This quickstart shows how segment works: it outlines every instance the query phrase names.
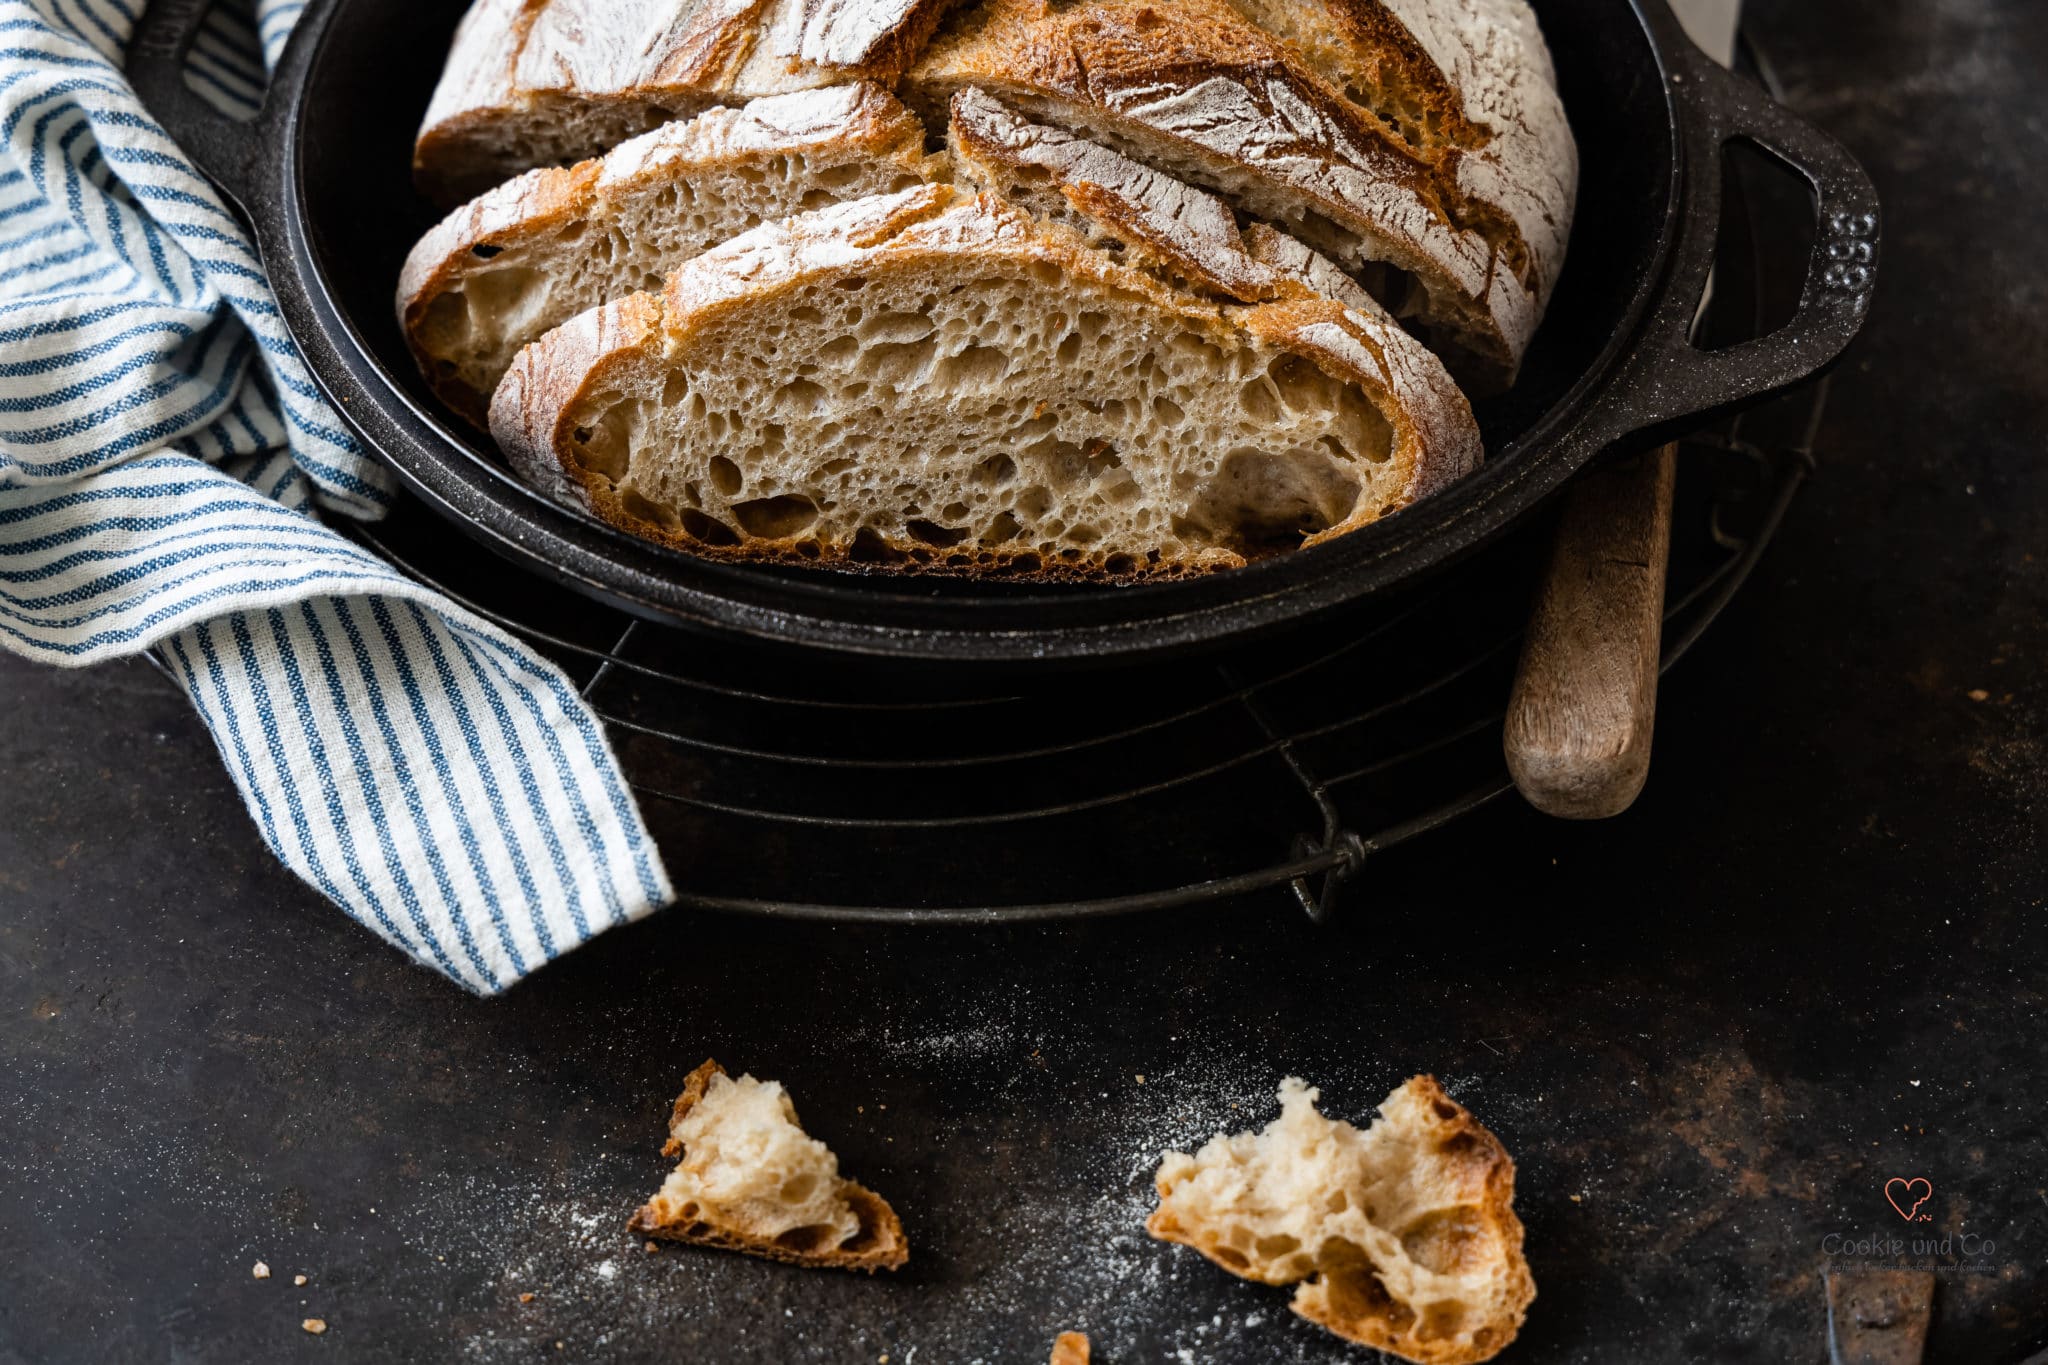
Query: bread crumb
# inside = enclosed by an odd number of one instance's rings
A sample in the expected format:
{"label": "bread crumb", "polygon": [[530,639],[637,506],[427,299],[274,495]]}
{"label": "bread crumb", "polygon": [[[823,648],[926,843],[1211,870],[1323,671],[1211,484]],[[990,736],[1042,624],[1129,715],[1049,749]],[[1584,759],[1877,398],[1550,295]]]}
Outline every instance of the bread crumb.
{"label": "bread crumb", "polygon": [[252,1277],[258,1279],[266,1279],[270,1277],[271,1271],[267,1264],[259,1260],[252,1267]]}
{"label": "bread crumb", "polygon": [[645,1242],[644,1247],[644,1251],[650,1254],[656,1253],[659,1249],[659,1244],[655,1241],[650,1239]]}
{"label": "bread crumb", "polygon": [[303,1274],[299,1274],[294,1277],[294,1286],[305,1286],[308,1282],[308,1277]]}
{"label": "bread crumb", "polygon": [[1135,1074],[1134,1079],[1136,1084],[1141,1085],[1145,1084],[1146,1079],[1143,1074]]}
{"label": "bread crumb", "polygon": [[1085,1333],[1071,1332],[1061,1332],[1055,1341],[1051,1355],[1049,1365],[1090,1365],[1091,1343]]}
{"label": "bread crumb", "polygon": [[1989,694],[1987,690],[1980,688],[1970,690],[1966,695],[1972,700],[1978,702],[1983,702],[1989,700]]}
{"label": "bread crumb", "polygon": [[1578,1203],[1583,1202],[1582,1196],[1578,1194],[1573,1194],[1569,1196],[1571,1202]]}
{"label": "bread crumb", "polygon": [[530,1291],[519,1293],[519,1302],[523,1304],[530,1303],[534,1300],[535,1294]]}
{"label": "bread crumb", "polygon": [[302,1328],[306,1333],[316,1335],[324,1334],[328,1326],[325,1320],[317,1318],[307,1318],[302,1321]]}

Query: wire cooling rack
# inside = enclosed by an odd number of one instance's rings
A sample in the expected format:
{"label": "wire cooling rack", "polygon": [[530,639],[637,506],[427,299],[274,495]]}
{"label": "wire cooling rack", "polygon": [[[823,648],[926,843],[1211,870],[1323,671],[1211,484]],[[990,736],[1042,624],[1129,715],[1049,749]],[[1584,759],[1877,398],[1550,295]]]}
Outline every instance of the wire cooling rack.
{"label": "wire cooling rack", "polygon": [[[630,618],[461,551],[449,556],[446,532],[416,511],[355,534],[399,567],[550,654],[570,672],[611,733],[629,780],[693,905],[724,910],[850,921],[969,922],[1102,915],[1173,906],[1283,887],[1318,921],[1370,858],[1511,792],[1498,735],[1548,527],[1534,528],[1388,609],[1209,661],[973,685],[888,665],[796,663]],[[1797,432],[1782,445],[1752,439],[1742,420],[1681,444],[1681,494],[1665,620],[1664,669],[1683,658],[1742,587],[1807,477],[1826,390],[1819,386],[1796,396]]]}
{"label": "wire cooling rack", "polygon": [[[526,640],[565,668],[608,728],[624,770],[688,904],[731,912],[849,921],[974,923],[1110,915],[1283,889],[1319,923],[1373,856],[1418,838],[1512,792],[1499,737],[1525,620],[1551,535],[1541,519],[1418,590],[1344,618],[1198,662],[974,681],[954,671],[773,653],[640,620],[491,559],[409,500],[386,522],[346,530],[410,575]],[[1732,601],[1773,538],[1809,472],[1828,389],[1823,381],[1682,443],[1661,667],[1676,666]],[[1733,166],[1708,332],[1724,344],[1766,331],[1809,250],[1811,206],[1801,193]],[[1748,67],[1770,86],[1769,70],[1746,48]]]}

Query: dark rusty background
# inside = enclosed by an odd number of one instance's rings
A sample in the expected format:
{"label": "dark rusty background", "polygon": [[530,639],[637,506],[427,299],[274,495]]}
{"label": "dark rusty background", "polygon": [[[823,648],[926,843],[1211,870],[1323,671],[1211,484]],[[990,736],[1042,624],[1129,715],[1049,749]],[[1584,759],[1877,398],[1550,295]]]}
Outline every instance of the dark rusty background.
{"label": "dark rusty background", "polygon": [[[67,675],[0,659],[0,1361],[677,1360],[1040,1361],[1058,1329],[1090,1329],[1102,1361],[1336,1361],[1357,1356],[1286,1314],[1283,1292],[1240,1283],[1134,1233],[1153,1152],[1268,1115],[1271,1082],[1291,1071],[1321,1083],[1329,1110],[1357,1119],[1407,1073],[1434,1070],[1513,1150],[1540,1295],[1514,1361],[1819,1361],[1827,1235],[1986,1238],[1996,1250],[1941,1276],[1929,1359],[2006,1363],[2048,1343],[2048,839],[2048,260],[2048,6],[2033,0],[1750,0],[1751,24],[1803,113],[1840,135],[1873,171],[1887,204],[1886,268],[1870,330],[1840,371],[1814,480],[1752,586],[1665,688],[1652,784],[1636,811],[1603,826],[1560,826],[1509,803],[1376,862],[1350,890],[1345,923],[1317,933],[1273,896],[1226,909],[1011,931],[843,929],[671,913],[608,935],[497,1002],[477,1002],[399,959],[271,863],[185,704],[140,662]],[[788,1082],[809,1125],[902,1211],[916,1250],[908,1271],[872,1282],[681,1250],[646,1256],[620,1224],[659,1179],[662,1114],[684,1071],[706,1056]],[[1929,1178],[1931,1225],[1902,1224],[1881,1191],[1890,1176]]]}

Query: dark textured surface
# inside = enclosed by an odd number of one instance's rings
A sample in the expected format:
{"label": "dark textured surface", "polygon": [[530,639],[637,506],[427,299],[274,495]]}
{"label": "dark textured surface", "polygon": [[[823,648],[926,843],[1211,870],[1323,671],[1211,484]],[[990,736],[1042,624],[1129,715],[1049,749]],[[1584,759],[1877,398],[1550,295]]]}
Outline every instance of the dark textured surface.
{"label": "dark textured surface", "polygon": [[[1887,197],[1886,274],[1870,329],[1839,375],[1818,476],[1746,594],[1666,686],[1651,786],[1636,811],[1603,826],[1560,826],[1507,804],[1377,862],[1349,895],[1349,923],[1316,934],[1269,898],[1227,910],[1008,932],[842,930],[671,913],[604,937],[498,1002],[476,1002],[398,959],[271,863],[183,702],[140,663],[68,675],[0,662],[0,1361],[503,1360],[1034,1361],[1063,1327],[1091,1330],[1103,1362],[1339,1360],[1355,1356],[1285,1313],[1284,1298],[1135,1234],[1155,1150],[1268,1116],[1271,1082],[1292,1070],[1323,1084],[1328,1109],[1355,1119],[1410,1071],[1435,1070],[1515,1151],[1539,1294],[1518,1361],[1820,1360],[1828,1235],[1988,1239],[1940,1280],[1930,1359],[2008,1362],[2048,1343],[2048,1025],[2043,1025],[2048,803],[2048,283],[2035,238],[2048,206],[2048,129],[2037,81],[2048,60],[2048,8],[2025,0],[1751,0],[1752,18],[1802,111],[1843,136]],[[788,1082],[809,1125],[903,1212],[915,1253],[902,1275],[869,1281],[674,1249],[647,1256],[620,1226],[659,1178],[662,1116],[681,1075],[705,1055]],[[1883,1202],[1888,1177],[1929,1178],[1931,1224],[1907,1226]]]}

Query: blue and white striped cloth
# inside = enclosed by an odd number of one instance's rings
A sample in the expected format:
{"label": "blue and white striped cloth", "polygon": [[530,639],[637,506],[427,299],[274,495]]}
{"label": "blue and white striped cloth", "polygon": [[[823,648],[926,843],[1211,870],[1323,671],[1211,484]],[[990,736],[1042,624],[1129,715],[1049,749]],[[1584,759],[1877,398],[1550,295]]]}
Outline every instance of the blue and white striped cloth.
{"label": "blue and white striped cloth", "polygon": [[[293,870],[378,935],[477,993],[493,993],[596,933],[667,903],[671,885],[598,723],[561,672],[509,636],[404,577],[317,521],[315,512],[375,519],[391,505],[395,483],[335,419],[295,353],[252,248],[236,219],[133,96],[120,64],[143,0],[0,0],[0,644],[32,659],[75,666],[159,647],[206,721],[266,843]],[[187,81],[226,112],[250,113],[301,4],[261,0],[253,13],[222,0],[187,66]]]}

